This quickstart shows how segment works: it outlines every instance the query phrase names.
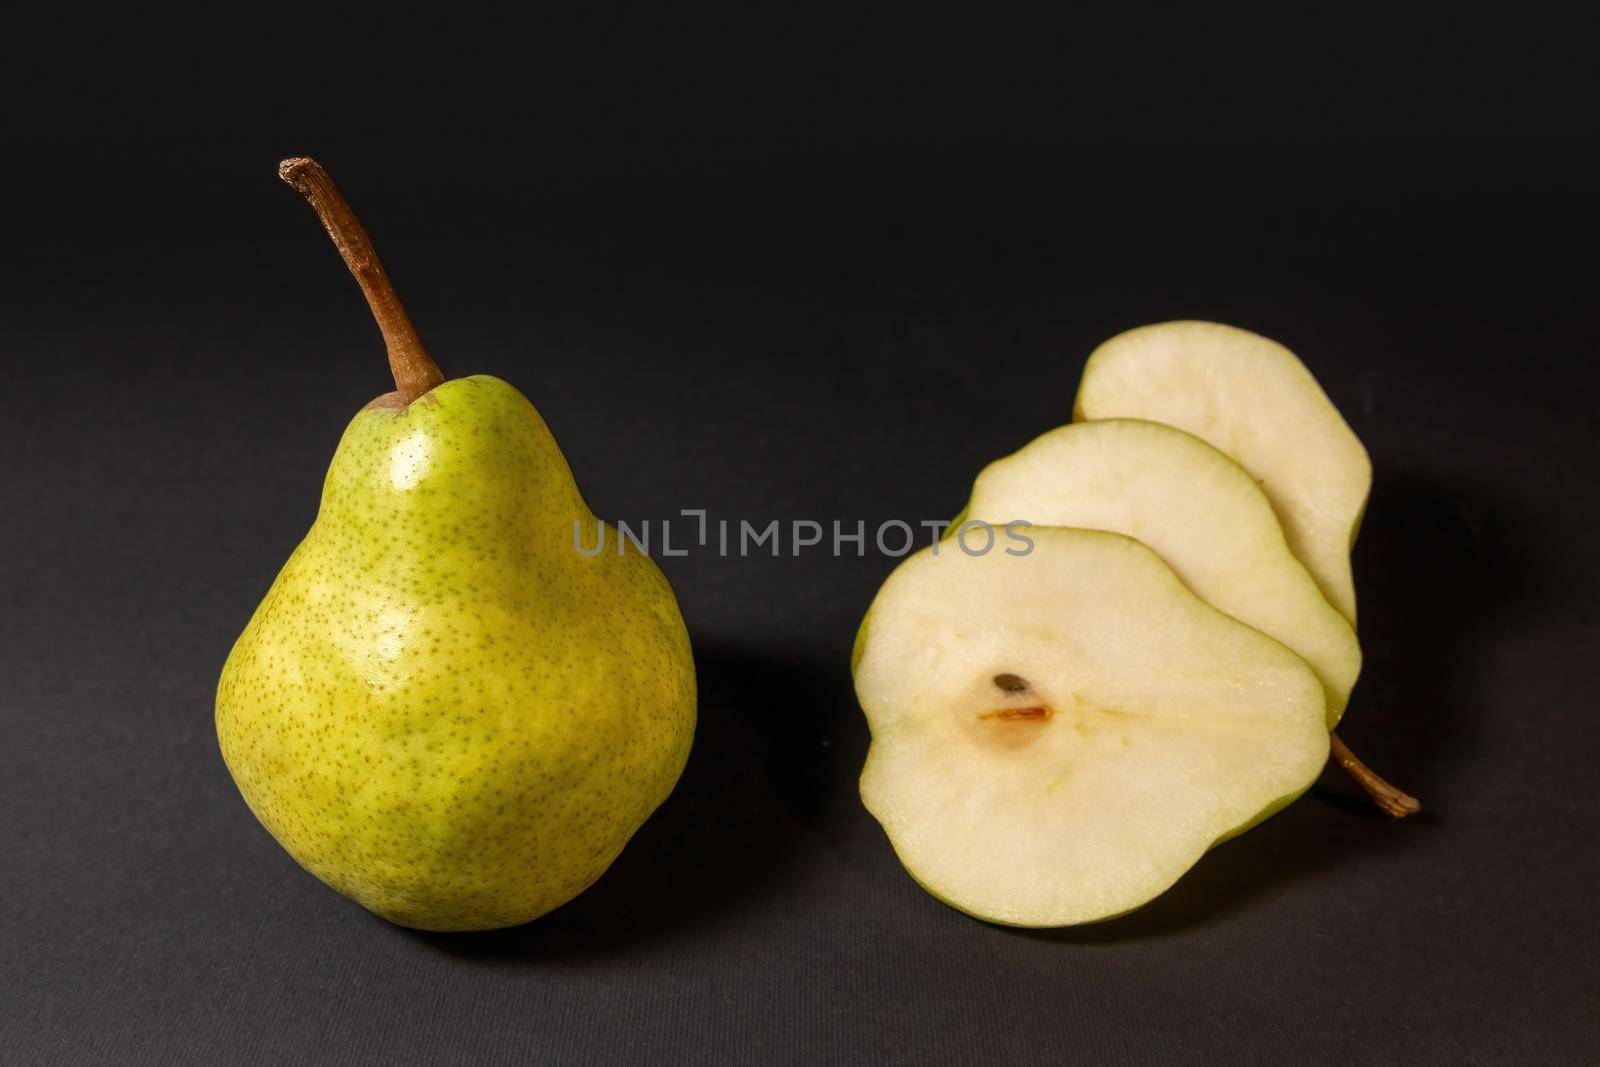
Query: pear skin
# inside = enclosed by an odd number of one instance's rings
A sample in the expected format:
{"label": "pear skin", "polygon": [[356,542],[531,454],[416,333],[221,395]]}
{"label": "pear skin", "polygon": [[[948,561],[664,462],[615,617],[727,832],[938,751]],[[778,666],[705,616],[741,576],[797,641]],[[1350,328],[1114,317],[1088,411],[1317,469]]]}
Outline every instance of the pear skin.
{"label": "pear skin", "polygon": [[597,880],[676,783],[688,756],[696,719],[696,685],[690,641],[669,584],[648,556],[621,541],[591,514],[552,435],[533,406],[512,386],[486,375],[445,381],[417,339],[358,223],[320,166],[291,159],[280,172],[311,200],[362,287],[383,329],[398,389],[362,409],[346,429],[328,472],[317,518],[249,621],[222,669],[215,722],[224,759],[250,809],[296,861],[333,888],[394,923],[434,931],[489,929],[524,923],[571,899]]}
{"label": "pear skin", "polygon": [[406,409],[370,406],[349,425],[330,468],[318,517],[259,607],[227,661],[218,690],[217,727],[223,755],[252,812],[298,862],[338,891],[395,923],[430,930],[482,929],[523,923],[570,899],[595,881],[675,784],[687,758],[695,721],[695,682],[689,640],[670,588],[653,561],[630,546],[585,557],[574,548],[574,519],[590,549],[598,531],[543,420],[516,389],[492,377],[449,380]]}

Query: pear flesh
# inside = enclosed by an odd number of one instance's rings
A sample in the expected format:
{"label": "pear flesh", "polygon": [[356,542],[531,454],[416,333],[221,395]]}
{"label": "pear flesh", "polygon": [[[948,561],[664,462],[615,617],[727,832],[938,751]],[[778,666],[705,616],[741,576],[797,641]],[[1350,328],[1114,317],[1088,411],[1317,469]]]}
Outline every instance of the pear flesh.
{"label": "pear flesh", "polygon": [[986,468],[976,481],[965,517],[999,525],[1018,519],[1045,526],[1067,526],[1110,531],[1136,538],[1158,553],[1192,591],[1217,608],[1283,642],[1307,660],[1326,688],[1329,729],[1337,724],[1361,668],[1359,640],[1345,618],[1329,604],[1306,569],[1291,552],[1268,498],[1244,469],[1204,441],[1169,426],[1130,418],[1061,426]]}
{"label": "pear flesh", "polygon": [[488,376],[448,380],[410,404],[369,405],[349,424],[328,473],[319,514],[235,645],[221,676],[215,718],[224,759],[253,813],[299,863],[337,890],[395,923],[427,930],[483,929],[524,923],[572,898],[595,881],[673,787],[685,763],[695,724],[695,675],[688,637],[671,589],[650,558],[634,550],[583,556],[574,548],[574,521],[592,543],[596,525],[554,440],[533,406],[510,385]]}
{"label": "pear flesh", "polygon": [[1283,645],[1201,601],[1146,545],[1112,532],[1040,527],[1028,531],[1036,546],[1028,555],[968,555],[949,543],[911,556],[896,569],[874,600],[859,640],[854,680],[873,736],[860,791],[911,875],[936,897],[981,919],[1020,926],[1057,926],[1111,918],[1140,906],[1171,886],[1209,847],[1277,811],[1314,782],[1329,753],[1323,686],[1304,662]]}
{"label": "pear flesh", "polygon": [[1178,321],[1137,328],[1114,337],[1097,348],[1086,365],[1075,403],[1075,416],[1079,421],[1123,417],[1167,423],[1204,439],[1234,459],[1260,481],[1282,524],[1290,547],[1314,577],[1328,599],[1354,626],[1357,608],[1349,556],[1371,486],[1371,465],[1364,447],[1303,363],[1285,346],[1249,331],[1211,322]]}

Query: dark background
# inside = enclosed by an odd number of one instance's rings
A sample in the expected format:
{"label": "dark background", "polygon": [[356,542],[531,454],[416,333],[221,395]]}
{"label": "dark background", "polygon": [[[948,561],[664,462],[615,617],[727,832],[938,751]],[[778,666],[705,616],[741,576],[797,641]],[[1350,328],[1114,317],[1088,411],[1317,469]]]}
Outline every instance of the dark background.
{"label": "dark background", "polygon": [[[0,183],[0,493],[0,1037],[7,1062],[1016,1061],[1581,1062],[1597,1052],[1600,623],[1595,553],[1597,190],[1592,25],[1527,5],[1507,14],[1121,8],[1038,14],[792,14],[773,5],[674,14],[597,4],[578,15],[215,6],[162,12],[128,7],[10,11],[0,43],[5,134]],[[693,506],[732,520],[947,518],[982,465],[1066,419],[1084,355],[1117,330],[1173,317],[1217,318],[1271,334],[1301,353],[1372,451],[1377,480],[1356,559],[1367,667],[1342,733],[1372,764],[1425,799],[1426,816],[1393,824],[1333,774],[1282,815],[1208,856],[1174,889],[1131,917],[1096,927],[1035,934],[986,926],[942,906],[907,878],[854,790],[867,739],[847,671],[854,626],[893,562],[884,558],[664,559],[696,644],[702,691],[698,742],[679,789],[592,891],[528,927],[483,935],[427,936],[386,925],[302,873],[251,818],[220,762],[211,721],[214,680],[233,639],[314,515],[321,476],[347,419],[387,382],[380,343],[349,276],[274,164],[296,152],[321,157],[360,212],[446,373],[494,372],[521,387],[549,420],[597,513],[656,521]]]}

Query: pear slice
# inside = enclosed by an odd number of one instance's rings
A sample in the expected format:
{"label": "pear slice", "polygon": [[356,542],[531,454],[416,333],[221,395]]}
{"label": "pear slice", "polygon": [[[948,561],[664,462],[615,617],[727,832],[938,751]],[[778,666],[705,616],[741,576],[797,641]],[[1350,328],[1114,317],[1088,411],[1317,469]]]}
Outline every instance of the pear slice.
{"label": "pear slice", "polygon": [[1140,420],[1120,419],[1067,425],[1043,435],[1014,454],[989,465],[977,479],[964,518],[1000,525],[1019,519],[1038,525],[1079,527],[1116,532],[1136,538],[1158,553],[1192,591],[1215,607],[1285,643],[1309,663],[1326,688],[1329,729],[1338,723],[1361,667],[1361,647],[1348,621],[1328,603],[1309,573],[1291,551],[1268,499],[1244,468],[1202,440],[1170,426]]}
{"label": "pear slice", "polygon": [[1084,370],[1074,409],[1078,421],[1127,416],[1166,423],[1201,437],[1234,458],[1261,483],[1283,525],[1291,549],[1306,566],[1331,603],[1354,625],[1357,608],[1349,557],[1371,485],[1371,465],[1365,449],[1309,371],[1291,351],[1276,342],[1242,329],[1204,321],[1176,321],[1133,329],[1108,340],[1092,353]]}
{"label": "pear slice", "polygon": [[1309,667],[1284,645],[1212,608],[1189,590],[1152,550],[1131,538],[1108,532],[1041,527],[1026,531],[1035,544],[1031,553],[970,555],[948,541],[906,559],[878,592],[858,640],[855,682],[873,737],[860,785],[864,803],[885,829],[908,872],[936,897],[981,919],[1018,926],[1060,926],[1114,917],[1146,903],[1174,883],[1209,847],[1281,809],[1315,780],[1330,752],[1322,687]]}

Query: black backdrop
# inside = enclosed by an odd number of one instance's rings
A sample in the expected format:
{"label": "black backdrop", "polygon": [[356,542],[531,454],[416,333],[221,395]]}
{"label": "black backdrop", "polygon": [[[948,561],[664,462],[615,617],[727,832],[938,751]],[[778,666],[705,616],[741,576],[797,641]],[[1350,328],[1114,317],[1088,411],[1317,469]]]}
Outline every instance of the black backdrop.
{"label": "black backdrop", "polygon": [[[1594,250],[1598,240],[1591,27],[1523,5],[1514,19],[1394,13],[1120,9],[1039,16],[790,13],[762,5],[687,14],[591,5],[582,14],[211,8],[158,12],[13,10],[0,41],[6,128],[0,182],[0,353],[7,389],[0,430],[0,1034],[7,1062],[784,1061],[1581,1061],[1596,1052],[1597,637]],[[852,697],[847,656],[857,619],[893,562],[881,556],[663,559],[694,636],[703,697],[697,745],[679,789],[594,890],[527,928],[473,936],[419,935],[380,922],[303,874],[246,812],[217,754],[210,718],[214,679],[234,636],[314,515],[322,472],[349,415],[387,385],[379,342],[353,285],[275,161],[316,153],[346,188],[446,373],[494,372],[523,388],[551,423],[592,505],[608,519],[657,520],[700,506],[717,519],[915,520],[951,515],[979,467],[1065,419],[1084,354],[1123,327],[1185,315],[1232,321],[1280,338],[1302,354],[1372,450],[1377,482],[1356,559],[1367,667],[1342,733],[1373,763],[1425,799],[1426,816],[1395,825],[1333,775],[1285,813],[1207,857],[1175,889],[1131,917],[1088,929],[1033,934],[977,924],[917,890],[854,795],[867,734]]]}

